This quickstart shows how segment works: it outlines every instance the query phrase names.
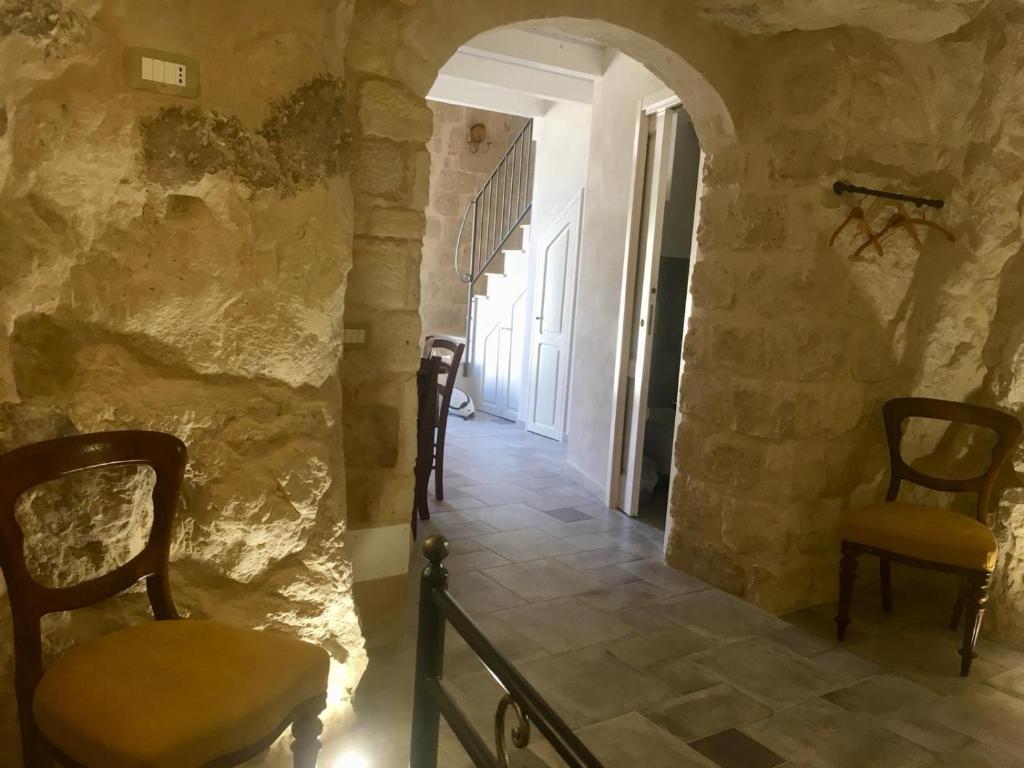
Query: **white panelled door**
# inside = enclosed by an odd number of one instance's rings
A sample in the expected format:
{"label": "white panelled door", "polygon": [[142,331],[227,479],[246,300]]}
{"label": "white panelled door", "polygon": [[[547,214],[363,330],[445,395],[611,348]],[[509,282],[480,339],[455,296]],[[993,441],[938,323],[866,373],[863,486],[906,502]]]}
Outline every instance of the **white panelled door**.
{"label": "white panelled door", "polygon": [[564,435],[567,405],[576,278],[579,255],[583,193],[582,189],[539,242],[534,299],[535,322],[531,342],[531,365],[528,415],[526,424],[528,431],[560,441]]}

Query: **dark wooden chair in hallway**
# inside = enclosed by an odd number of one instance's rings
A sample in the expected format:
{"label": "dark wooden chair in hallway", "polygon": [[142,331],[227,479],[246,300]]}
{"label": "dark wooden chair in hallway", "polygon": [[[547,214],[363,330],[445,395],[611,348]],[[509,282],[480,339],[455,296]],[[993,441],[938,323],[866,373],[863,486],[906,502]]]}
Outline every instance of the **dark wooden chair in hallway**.
{"label": "dark wooden chair in hallway", "polygon": [[[289,637],[205,620],[180,619],[172,598],[169,580],[169,557],[174,517],[186,464],[186,447],[174,436],[157,432],[129,431],[72,436],[26,446],[0,456],[0,563],[11,606],[15,648],[15,687],[25,768],[49,768],[55,763],[70,767],[139,768],[156,765],[183,768],[225,768],[246,762],[267,749],[290,725],[294,736],[292,748],[295,768],[314,768],[319,750],[320,713],[325,707],[330,658],[323,649]],[[18,499],[32,487],[85,470],[136,465],[151,467],[156,477],[152,498],[152,524],[145,547],[128,561],[101,576],[69,586],[55,587],[37,582],[26,560],[24,532],[15,513]],[[155,621],[145,622],[78,643],[44,670],[40,622],[46,615],[88,607],[125,591],[144,578]]]}
{"label": "dark wooden chair in hallway", "polygon": [[[891,466],[890,484],[884,502],[846,515],[842,527],[839,598],[836,621],[838,641],[843,641],[848,628],[859,555],[867,554],[879,557],[882,609],[892,611],[891,562],[955,574],[960,583],[949,628],[956,629],[966,608],[966,620],[961,656],[961,676],[968,676],[987,600],[991,578],[997,559],[997,543],[991,528],[991,510],[996,499],[997,478],[1021,440],[1022,425],[1014,415],[992,408],[928,398],[898,398],[885,403],[883,413]],[[993,431],[997,437],[987,469],[979,475],[964,479],[953,479],[927,474],[909,465],[900,455],[904,422],[910,418],[924,418],[972,425]],[[976,506],[973,518],[952,509],[896,502],[903,480],[935,491],[976,494]]]}
{"label": "dark wooden chair in hallway", "polygon": [[452,394],[466,345],[444,337],[429,336],[426,340],[425,356],[440,359],[437,384],[438,390],[438,411],[434,441],[433,462],[435,494],[436,499],[440,501],[444,498],[443,486],[446,431]]}
{"label": "dark wooden chair in hallway", "polygon": [[422,357],[417,375],[417,451],[414,472],[414,497],[411,524],[414,540],[418,534],[418,520],[428,520],[430,516],[428,499],[429,481],[433,465],[434,446],[438,412],[438,372],[442,362],[439,357]]}

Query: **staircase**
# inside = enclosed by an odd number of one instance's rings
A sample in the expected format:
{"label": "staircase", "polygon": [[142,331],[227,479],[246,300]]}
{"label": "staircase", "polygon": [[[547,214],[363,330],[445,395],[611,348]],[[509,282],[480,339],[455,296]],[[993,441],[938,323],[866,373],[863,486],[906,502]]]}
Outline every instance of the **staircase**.
{"label": "staircase", "polygon": [[529,220],[533,201],[533,123],[531,119],[526,123],[504,154],[485,184],[468,206],[462,220],[455,248],[455,269],[461,281],[467,285],[466,344],[462,376],[478,407],[485,412],[512,419],[517,417],[521,357],[525,344],[528,273]]}

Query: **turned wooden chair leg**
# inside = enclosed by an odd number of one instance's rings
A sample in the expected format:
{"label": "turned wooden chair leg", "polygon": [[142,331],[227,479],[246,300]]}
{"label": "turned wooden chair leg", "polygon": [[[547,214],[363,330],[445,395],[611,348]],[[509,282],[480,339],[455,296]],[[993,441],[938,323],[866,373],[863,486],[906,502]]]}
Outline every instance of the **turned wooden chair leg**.
{"label": "turned wooden chair leg", "polygon": [[960,580],[951,618],[949,625],[949,629],[955,631],[959,626],[960,621],[962,617],[967,597],[968,587],[966,580]]}
{"label": "turned wooden chair leg", "polygon": [[983,617],[988,599],[988,592],[992,574],[988,572],[979,572],[968,577],[968,581],[966,601],[966,616],[964,640],[963,646],[960,651],[961,659],[961,676],[965,677],[969,675],[972,662],[975,656],[974,649],[978,638]]}
{"label": "turned wooden chair leg", "polygon": [[847,628],[850,622],[850,613],[852,602],[854,586],[858,567],[857,555],[856,551],[844,542],[842,546],[842,557],[840,562],[838,611],[835,619],[837,626],[837,640],[841,643],[845,638]]}
{"label": "turned wooden chair leg", "polygon": [[882,607],[884,611],[888,613],[892,611],[891,561],[887,558],[880,558],[880,583]]}
{"label": "turned wooden chair leg", "polygon": [[319,716],[323,709],[323,703],[319,703],[315,706],[312,706],[295,719],[292,725],[293,742],[291,746],[294,768],[316,768],[318,756],[321,748],[319,737],[323,730],[323,726]]}

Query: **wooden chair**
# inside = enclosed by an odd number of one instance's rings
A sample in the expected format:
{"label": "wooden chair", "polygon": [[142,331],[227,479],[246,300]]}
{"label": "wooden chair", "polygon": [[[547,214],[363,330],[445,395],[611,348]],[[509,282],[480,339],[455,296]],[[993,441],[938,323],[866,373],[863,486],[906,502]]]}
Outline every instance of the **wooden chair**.
{"label": "wooden chair", "polygon": [[435,432],[438,413],[438,372],[442,362],[439,357],[423,357],[417,375],[418,406],[417,411],[417,452],[414,473],[414,499],[411,524],[413,537],[418,537],[418,519],[426,520],[430,518],[428,499],[429,480],[433,464]]}
{"label": "wooden chair", "polygon": [[[267,749],[290,724],[294,737],[294,765],[299,768],[315,767],[322,727],[318,717],[326,702],[329,656],[323,649],[285,636],[235,627],[212,621],[180,620],[172,599],[169,580],[169,555],[173,521],[186,461],[186,447],[177,437],[157,432],[129,431],[73,436],[26,446],[0,456],[0,563],[11,603],[15,648],[15,682],[25,768],[42,768],[56,763],[74,768],[137,768],[157,766],[224,768],[242,763]],[[86,469],[145,464],[155,471],[152,529],[144,549],[127,562],[102,576],[67,587],[50,588],[34,580],[26,564],[23,532],[14,513],[18,498],[30,487]],[[43,615],[86,607],[121,593],[143,578],[156,621],[136,625],[78,644],[44,671],[40,626]]]}
{"label": "wooden chair", "polygon": [[426,357],[441,358],[438,381],[439,407],[434,444],[433,462],[435,493],[436,499],[440,501],[444,499],[443,482],[446,430],[452,393],[466,345],[447,338],[430,336],[426,340]]}
{"label": "wooden chair", "polygon": [[[1021,439],[1022,425],[1015,416],[995,409],[949,401],[915,397],[894,399],[884,404],[883,413],[891,465],[890,483],[884,502],[844,516],[842,531],[837,637],[840,642],[845,639],[860,554],[870,554],[880,558],[881,596],[884,611],[891,611],[891,561],[958,575],[960,583],[950,628],[955,630],[966,605],[967,617],[961,656],[961,676],[968,676],[987,600],[992,573],[997,559],[997,544],[990,526],[997,477]],[[904,421],[912,416],[981,426],[996,433],[997,439],[987,471],[973,478],[951,479],[930,475],[913,468],[902,459],[900,448]],[[908,504],[895,501],[903,480],[931,489],[946,492],[970,492],[978,496],[974,518],[949,509]]]}

